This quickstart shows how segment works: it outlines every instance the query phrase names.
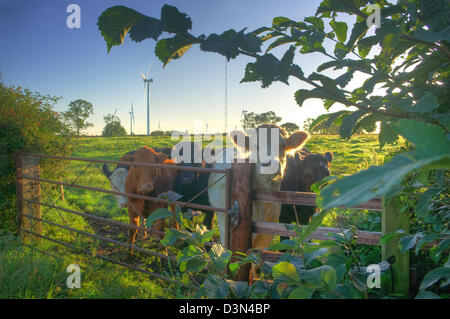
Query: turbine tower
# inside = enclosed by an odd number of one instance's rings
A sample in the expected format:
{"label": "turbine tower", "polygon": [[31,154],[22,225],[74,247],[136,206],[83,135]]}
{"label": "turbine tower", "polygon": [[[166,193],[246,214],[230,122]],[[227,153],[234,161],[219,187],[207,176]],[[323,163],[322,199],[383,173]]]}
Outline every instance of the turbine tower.
{"label": "turbine tower", "polygon": [[227,93],[228,95],[227,88],[227,64],[228,62],[226,57],[225,60],[225,115],[224,113],[225,119],[224,117],[225,132],[226,132],[228,125],[228,108]]}
{"label": "turbine tower", "polygon": [[134,113],[133,107],[133,103],[131,101],[131,112],[129,112],[130,116],[130,135],[133,135],[133,124],[135,124]]}
{"label": "turbine tower", "polygon": [[140,72],[144,82],[144,89],[146,86],[147,92],[147,136],[151,135],[150,134],[150,110],[149,106],[150,92],[150,83],[154,82],[153,81],[153,78],[149,77],[150,71],[152,64],[151,62],[147,71],[146,75],[144,75],[142,71]]}

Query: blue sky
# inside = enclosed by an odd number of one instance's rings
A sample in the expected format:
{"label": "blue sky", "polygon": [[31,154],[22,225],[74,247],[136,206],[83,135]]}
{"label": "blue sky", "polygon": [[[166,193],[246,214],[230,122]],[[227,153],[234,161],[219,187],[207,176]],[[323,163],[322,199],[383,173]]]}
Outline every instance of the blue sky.
{"label": "blue sky", "polygon": [[[151,130],[156,130],[160,121],[162,130],[193,130],[194,120],[207,121],[210,128],[223,129],[224,117],[224,74],[225,58],[217,54],[200,51],[198,47],[193,47],[179,60],[172,61],[165,69],[154,53],[155,42],[151,39],[136,44],[127,37],[123,46],[113,47],[108,55],[106,45],[96,25],[98,16],[106,9],[115,5],[125,5],[150,16],[159,18],[161,8],[165,3],[173,5],[190,16],[193,22],[192,34],[196,35],[222,32],[231,28],[238,30],[247,27],[249,31],[261,26],[270,26],[273,17],[284,16],[298,20],[313,15],[320,1],[316,0],[276,1],[272,0],[220,1],[215,0],[153,1],[147,0],[125,1],[103,0],[39,0],[0,0],[0,68],[3,84],[27,87],[33,91],[63,97],[56,107],[56,111],[65,111],[70,101],[80,98],[90,101],[94,106],[94,115],[89,119],[95,125],[86,132],[90,134],[101,134],[103,114],[112,113],[116,108],[124,126],[129,132],[129,113],[131,100],[134,104],[136,124],[135,133],[143,135],[146,131],[146,102],[143,82],[139,74],[140,70],[145,71],[152,60],[152,76],[155,82],[151,84]],[[246,63],[254,61],[250,57],[240,56],[228,63],[228,94],[229,126],[233,129],[240,126],[242,108],[258,113],[273,110],[286,121],[294,122],[300,125],[309,117],[315,117],[325,112],[319,99],[308,100],[302,108],[298,107],[294,99],[296,89],[308,87],[293,78],[288,85],[276,83],[263,90],[259,83],[239,83],[243,76]],[[326,59],[319,54],[297,55],[296,61],[308,75]],[[81,7],[81,29],[69,29],[66,25],[66,7],[73,2]],[[275,51],[279,56],[283,51]]]}

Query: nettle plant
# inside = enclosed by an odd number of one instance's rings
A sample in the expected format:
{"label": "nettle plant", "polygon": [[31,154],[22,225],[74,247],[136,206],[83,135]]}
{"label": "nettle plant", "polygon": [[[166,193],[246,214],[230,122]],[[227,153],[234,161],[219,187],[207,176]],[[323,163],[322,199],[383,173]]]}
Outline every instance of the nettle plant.
{"label": "nettle plant", "polygon": [[[440,266],[426,275],[421,286],[421,296],[437,297],[428,287],[438,292],[438,283],[443,288],[450,282],[448,213],[448,170],[450,166],[449,118],[448,97],[450,63],[450,3],[446,0],[405,0],[395,2],[380,0],[323,0],[314,15],[297,21],[284,17],[274,17],[271,26],[259,28],[250,32],[245,29],[238,31],[231,29],[219,34],[191,35],[192,20],[176,8],[168,5],[163,6],[159,20],[123,6],[114,6],[104,11],[98,19],[98,26],[107,44],[108,52],[113,46],[122,44],[127,33],[134,42],[150,39],[156,40],[155,55],[165,64],[181,57],[192,45],[199,45],[201,50],[221,54],[229,60],[242,55],[252,57],[255,61],[247,64],[242,82],[261,82],[263,88],[267,88],[274,82],[279,81],[288,84],[289,78],[294,77],[311,89],[300,88],[295,92],[295,99],[300,107],[310,98],[321,99],[327,112],[336,103],[347,109],[319,116],[311,125],[312,129],[320,123],[340,125],[341,138],[348,139],[361,128],[369,132],[379,129],[379,146],[396,143],[401,139],[407,146],[407,151],[394,155],[382,166],[375,166],[342,179],[329,179],[327,185],[321,189],[318,204],[323,211],[336,206],[350,207],[369,200],[377,196],[410,198],[415,197],[416,201],[409,201],[410,208],[423,222],[433,225],[403,238],[401,244],[405,251],[415,248],[417,252],[428,244],[433,255],[437,249]],[[317,66],[316,71],[308,75],[294,61],[294,57],[312,53],[322,55],[327,61]],[[372,11],[368,7],[373,3],[379,8],[380,25],[371,29],[367,21]],[[367,78],[360,88],[350,89],[350,81],[358,76]],[[356,18],[352,25],[345,24],[342,17],[350,15]],[[274,48],[285,51],[278,57],[272,53]]]}
{"label": "nettle plant", "polygon": [[[178,270],[169,268],[168,275],[184,284],[174,286],[173,292],[177,297],[212,298],[303,298],[347,298],[356,299],[381,296],[378,289],[367,289],[367,272],[353,250],[356,243],[355,229],[342,230],[342,234],[332,234],[332,238],[319,244],[309,242],[308,237],[320,224],[326,211],[316,214],[308,226],[289,225],[297,236],[271,245],[270,250],[285,251],[276,263],[263,262],[260,255],[255,253],[236,253],[232,260],[233,252],[225,248],[219,243],[211,242],[216,229],[209,230],[204,226],[199,226],[194,220],[195,215],[190,211],[183,213],[179,205],[175,205],[175,211],[163,208],[156,209],[147,219],[146,225],[151,227],[157,219],[175,218],[179,225],[179,229],[168,229],[160,243],[176,255]],[[246,282],[233,281],[232,278],[242,266],[251,263],[257,265],[260,271],[260,279],[249,286]],[[181,198],[178,194],[171,192],[160,195],[171,203]],[[391,278],[384,274],[380,280],[388,280]],[[380,264],[380,269],[387,269]]]}

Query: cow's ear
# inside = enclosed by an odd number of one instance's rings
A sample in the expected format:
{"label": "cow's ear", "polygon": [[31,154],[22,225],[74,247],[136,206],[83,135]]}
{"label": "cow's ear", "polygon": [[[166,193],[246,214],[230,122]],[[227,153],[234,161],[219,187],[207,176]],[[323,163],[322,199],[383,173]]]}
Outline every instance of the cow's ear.
{"label": "cow's ear", "polygon": [[303,146],[308,139],[309,137],[308,133],[301,131],[296,131],[290,135],[286,142],[286,147],[285,151],[289,151],[290,150],[299,148]]}
{"label": "cow's ear", "polygon": [[124,154],[120,160],[126,162],[134,162],[134,159],[133,154],[125,154],[125,156]]}
{"label": "cow's ear", "polygon": [[325,159],[329,162],[331,162],[333,158],[333,153],[329,151],[325,152],[324,155]]}
{"label": "cow's ear", "polygon": [[249,136],[244,132],[240,130],[233,130],[229,135],[233,142],[235,146],[242,148],[246,148],[245,149],[247,152],[249,148]]}

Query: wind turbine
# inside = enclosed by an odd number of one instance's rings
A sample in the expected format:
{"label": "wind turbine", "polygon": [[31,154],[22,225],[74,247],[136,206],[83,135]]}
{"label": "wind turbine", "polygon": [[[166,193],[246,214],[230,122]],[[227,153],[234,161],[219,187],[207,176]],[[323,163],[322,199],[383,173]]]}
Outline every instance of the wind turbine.
{"label": "wind turbine", "polygon": [[150,89],[150,83],[154,82],[153,81],[153,78],[149,77],[151,67],[153,62],[151,62],[147,71],[146,75],[144,75],[142,71],[140,72],[144,82],[144,88],[147,87],[147,136],[151,135],[150,134],[150,111],[149,107]]}
{"label": "wind turbine", "polygon": [[241,115],[243,116],[244,120],[243,128],[246,129],[245,125],[246,119],[246,115],[248,112],[247,110],[243,109]]}
{"label": "wind turbine", "polygon": [[131,101],[131,112],[129,112],[130,116],[130,135],[134,134],[133,133],[133,124],[135,124],[134,113],[133,107],[133,103]]}

